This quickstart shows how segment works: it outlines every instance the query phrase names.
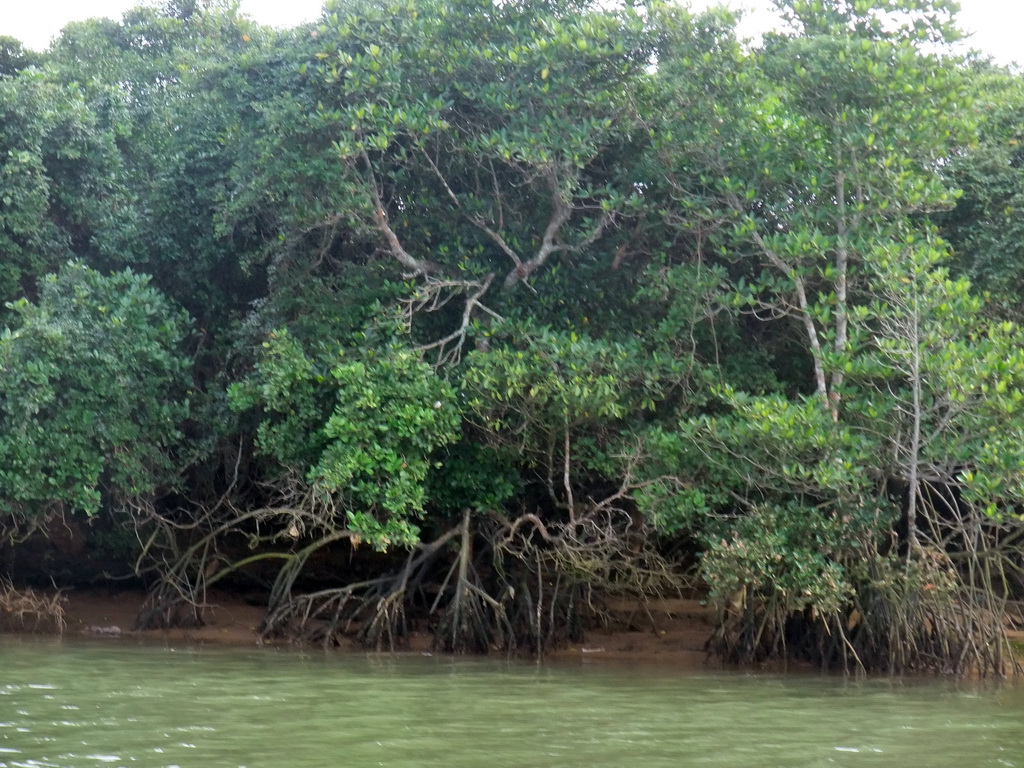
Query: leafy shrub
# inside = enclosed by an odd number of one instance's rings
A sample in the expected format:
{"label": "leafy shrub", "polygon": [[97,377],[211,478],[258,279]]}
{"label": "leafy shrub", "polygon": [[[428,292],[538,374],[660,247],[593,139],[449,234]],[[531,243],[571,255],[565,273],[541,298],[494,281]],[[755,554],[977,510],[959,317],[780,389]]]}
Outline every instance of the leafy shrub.
{"label": "leafy shrub", "polygon": [[42,279],[38,301],[22,300],[10,305],[17,322],[0,336],[0,510],[13,522],[37,520],[51,512],[80,511],[92,516],[107,505],[117,505],[149,496],[173,480],[179,468],[182,437],[179,426],[189,413],[189,364],[181,346],[188,332],[189,318],[152,287],[148,278],[126,271],[106,276],[79,263],[72,263]]}

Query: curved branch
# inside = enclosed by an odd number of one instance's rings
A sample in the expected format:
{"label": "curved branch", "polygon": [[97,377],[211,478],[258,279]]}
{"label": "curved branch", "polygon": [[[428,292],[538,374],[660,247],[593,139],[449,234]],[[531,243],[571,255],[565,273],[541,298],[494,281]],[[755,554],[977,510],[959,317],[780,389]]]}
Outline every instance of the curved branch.
{"label": "curved branch", "polygon": [[[422,352],[439,349],[443,358],[452,358],[455,363],[461,358],[461,351],[465,342],[474,312],[478,308],[501,321],[501,317],[483,305],[480,300],[489,289],[495,276],[492,272],[478,286],[476,291],[467,298],[460,325],[455,331],[440,339],[418,348]],[[455,343],[454,349],[448,351],[447,355],[443,354],[451,343]]]}
{"label": "curved branch", "polygon": [[374,205],[374,219],[378,228],[383,234],[391,253],[400,264],[411,272],[411,276],[428,275],[441,271],[440,265],[428,260],[418,259],[411,254],[402,246],[401,242],[389,223],[369,158],[364,151],[362,156],[370,176],[370,189]]}
{"label": "curved branch", "polygon": [[551,255],[560,250],[567,250],[566,246],[557,244],[556,240],[561,229],[568,221],[573,211],[573,207],[564,199],[559,188],[556,175],[553,170],[549,169],[546,175],[552,194],[552,214],[542,238],[541,245],[536,255],[524,263],[517,264],[515,268],[508,273],[503,283],[503,289],[508,290],[514,287],[517,283],[526,281],[536,271],[543,266]]}

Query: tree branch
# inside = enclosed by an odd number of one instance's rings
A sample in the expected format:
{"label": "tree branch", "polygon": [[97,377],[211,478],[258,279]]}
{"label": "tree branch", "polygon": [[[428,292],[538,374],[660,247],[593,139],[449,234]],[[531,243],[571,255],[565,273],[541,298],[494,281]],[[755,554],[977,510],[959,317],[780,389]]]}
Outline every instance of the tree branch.
{"label": "tree branch", "polygon": [[365,152],[362,155],[370,177],[370,188],[374,205],[374,218],[378,228],[384,236],[388,244],[390,252],[400,264],[411,272],[411,276],[429,275],[440,271],[440,266],[432,261],[418,259],[410,254],[402,245],[399,239],[389,223],[369,158]]}
{"label": "tree branch", "polygon": [[515,268],[508,273],[503,283],[503,289],[508,290],[514,287],[517,283],[526,281],[537,270],[544,265],[552,253],[566,248],[555,243],[561,229],[569,219],[573,211],[572,207],[562,196],[554,170],[549,168],[545,175],[551,188],[552,198],[552,214],[542,238],[541,246],[536,255],[524,263],[517,264]]}
{"label": "tree branch", "polygon": [[[767,243],[758,231],[754,228],[752,236],[755,243],[770,263],[784,275],[793,281],[801,321],[804,327],[811,350],[816,390],[824,405],[831,413],[834,420],[838,420],[838,404],[829,397],[829,390],[824,367],[824,358],[821,343],[814,320],[809,311],[810,305],[805,284],[796,269],[779,256]],[[746,207],[742,204],[735,192],[727,190],[725,194],[727,201],[735,212],[743,215],[747,213]],[[725,175],[720,154],[717,160]]]}
{"label": "tree branch", "polygon": [[[495,277],[494,272],[487,276],[483,282],[477,285],[477,290],[467,298],[460,325],[457,329],[443,338],[418,348],[422,353],[434,349],[440,349],[442,362],[448,361],[457,363],[461,357],[461,351],[465,343],[474,310],[479,309],[490,315],[499,321],[504,319],[483,305],[480,300],[488,291]],[[454,348],[447,349],[452,342],[457,342]]]}

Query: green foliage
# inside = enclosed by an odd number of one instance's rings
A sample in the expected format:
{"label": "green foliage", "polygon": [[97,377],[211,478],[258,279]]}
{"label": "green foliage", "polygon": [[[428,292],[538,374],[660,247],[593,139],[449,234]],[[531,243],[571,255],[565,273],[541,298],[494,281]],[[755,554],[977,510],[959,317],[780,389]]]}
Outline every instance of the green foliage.
{"label": "green foliage", "polygon": [[0,35],[0,78],[16,76],[20,71],[33,66],[37,67],[43,62],[43,56],[25,49],[21,42],[9,36]]}
{"label": "green foliage", "polygon": [[759,507],[744,516],[720,536],[709,532],[703,560],[703,571],[710,587],[710,598],[718,604],[769,597],[780,599],[787,614],[812,609],[826,614],[840,612],[852,599],[855,588],[846,570],[861,553],[858,540],[848,521],[828,510],[791,503],[787,505]]}
{"label": "green foliage", "polygon": [[[688,216],[681,226],[702,232],[726,259],[746,259],[735,285],[737,307],[761,316],[788,317],[802,335],[811,370],[803,391],[815,389],[825,402],[841,394],[842,374],[837,370],[848,351],[848,310],[860,280],[869,273],[874,243],[895,236],[911,215],[951,206],[955,196],[936,171],[936,160],[972,137],[972,124],[964,109],[969,100],[962,74],[951,60],[923,51],[925,41],[951,36],[945,4],[929,6],[935,13],[913,13],[907,25],[880,23],[880,15],[919,12],[921,3],[849,3],[833,0],[811,3],[779,2],[803,34],[769,36],[763,49],[743,59],[732,53],[714,73],[713,92],[697,101],[715,112],[719,123],[693,147],[666,142],[666,151],[679,159],[679,191]],[[676,100],[691,95],[687,86],[676,86],[687,60],[674,62],[667,72]],[[680,124],[675,133],[693,133]]]}
{"label": "green foliage", "polygon": [[494,447],[523,474],[523,482],[556,508],[570,508],[609,484],[628,483],[644,453],[642,447],[647,425],[657,408],[669,409],[678,395],[672,391],[690,372],[689,361],[680,362],[668,356],[652,355],[638,343],[605,341],[575,332],[564,332],[519,325],[506,338],[500,329],[492,337],[492,347],[486,352],[470,353],[461,381],[467,418]]}
{"label": "green foliage", "polygon": [[[976,505],[979,513],[998,516],[1015,513],[1024,499],[1024,425],[1019,418],[1024,400],[1024,336],[1014,323],[987,321],[982,300],[972,294],[966,278],[953,279],[942,265],[947,256],[942,243],[911,239],[906,243],[879,249],[874,262],[879,270],[872,284],[877,300],[857,310],[855,317],[863,351],[851,368],[851,378],[861,398],[849,420],[862,420],[887,442],[881,453],[895,458],[887,473],[914,482],[960,488],[966,501]],[[923,436],[916,446],[911,438],[916,432]]]}
{"label": "green foliage", "polygon": [[954,17],[960,6],[952,0],[772,0],[785,20],[798,29],[807,37],[838,37],[851,36],[867,40],[919,46],[954,42],[963,36],[954,23]]}
{"label": "green foliage", "polygon": [[[158,492],[182,467],[179,426],[192,410],[191,433],[210,449],[190,488],[212,510],[305,503],[295,531],[328,533],[294,563],[351,531],[380,549],[417,543],[420,532],[461,520],[462,586],[471,580],[471,529],[485,519],[529,550],[593,544],[576,524],[608,519],[605,553],[630,557],[639,508],[660,531],[700,544],[701,570],[721,608],[767,618],[748,639],[800,617],[841,631],[850,606],[873,607],[882,646],[902,631],[895,615],[941,581],[947,601],[1006,590],[983,546],[1014,541],[1024,498],[1024,340],[1017,325],[991,319],[1019,315],[1021,85],[1019,75],[953,59],[942,46],[958,37],[949,0],[776,0],[789,27],[752,47],[739,43],[729,11],[697,14],[659,3],[360,0],[329,3],[319,25],[281,32],[258,27],[229,2],[178,1],[130,10],[120,21],[73,22],[45,55],[0,38],[0,299],[10,301],[11,329],[0,342],[0,504],[11,520],[72,508],[90,513]],[[199,326],[195,390],[186,397],[185,318],[162,294],[186,307]],[[562,549],[550,561],[579,569],[578,554]],[[996,297],[987,304],[960,274]]]}
{"label": "green foliage", "polygon": [[502,447],[482,444],[469,436],[448,447],[444,454],[443,465],[439,471],[430,474],[427,495],[431,505],[453,516],[467,509],[485,512],[500,510],[513,501],[522,488],[523,483],[518,471],[520,456],[513,451]]}
{"label": "green foliage", "polygon": [[488,431],[525,435],[534,430],[559,432],[564,428],[617,421],[642,408],[652,409],[663,393],[658,378],[660,361],[654,360],[643,366],[638,365],[639,350],[624,344],[593,339],[580,333],[518,327],[507,344],[497,344],[487,353],[471,353],[463,379],[470,409],[484,417]]}
{"label": "green foliage", "polygon": [[125,272],[104,276],[76,262],[42,279],[38,302],[19,301],[11,306],[17,322],[0,337],[0,507],[5,515],[31,520],[59,510],[93,513],[149,497],[170,485],[182,468],[180,424],[188,417],[189,366],[181,347],[189,328],[189,320],[154,289],[147,278]]}
{"label": "green foliage", "polygon": [[229,402],[234,410],[245,410],[257,407],[274,418],[261,420],[257,435],[258,448],[263,453],[274,458],[282,470],[305,473],[321,453],[327,443],[323,428],[333,406],[331,388],[323,385],[330,380],[330,367],[323,354],[316,359],[308,357],[301,345],[285,330],[271,333],[263,348],[263,352],[254,375],[243,381],[232,385],[229,391]]}
{"label": "green foliage", "polygon": [[1024,233],[1021,212],[1024,208],[1024,86],[1019,75],[980,66],[971,79],[972,92],[982,119],[979,141],[967,151],[953,155],[942,173],[963,192],[954,208],[933,218],[953,250],[953,268],[968,277],[977,288],[991,293],[994,306],[1015,319],[1020,319]]}
{"label": "green foliage", "polygon": [[[710,536],[713,543],[727,531],[732,519],[738,526],[747,514],[766,506],[781,508],[793,505],[818,509],[818,515],[860,515],[864,498],[872,498],[877,447],[872,435],[832,421],[830,413],[813,396],[792,400],[780,394],[753,396],[727,388],[717,391],[722,415],[705,414],[687,419],[674,429],[660,429],[649,442],[660,472],[690,479],[700,492],[689,491],[680,494],[674,484],[653,484],[637,498],[650,518],[667,530],[689,530]],[[704,568],[714,567],[714,552],[705,555]],[[741,515],[735,519],[732,514],[739,502]],[[867,509],[868,519],[875,519],[873,509]]]}
{"label": "green foliage", "polygon": [[227,322],[258,295],[253,287],[263,282],[243,269],[248,255],[264,246],[247,221],[227,232],[218,225],[218,216],[232,186],[229,177],[243,150],[237,141],[254,121],[252,105],[265,95],[254,83],[257,69],[289,66],[277,60],[276,37],[238,16],[237,11],[217,4],[200,12],[164,14],[154,8],[136,8],[126,13],[120,23],[94,19],[68,25],[51,50],[49,71],[56,82],[79,91],[93,113],[100,130],[116,146],[116,158],[104,179],[111,189],[94,207],[76,253],[93,264],[116,269],[126,266],[151,274],[163,291],[187,308],[208,333]]}
{"label": "green foliage", "polygon": [[418,529],[406,521],[421,515],[426,504],[425,485],[435,449],[457,439],[459,415],[453,390],[409,349],[392,348],[379,355],[367,355],[367,359],[342,363],[331,369],[338,389],[338,404],[324,428],[330,442],[312,472],[317,483],[326,489],[350,498],[350,519],[357,530],[371,534],[375,543],[383,548],[392,543],[408,545],[418,540]]}
{"label": "green foliage", "polygon": [[[640,499],[652,520],[702,530],[707,546],[701,565],[720,607],[727,611],[737,592],[750,602],[723,647],[740,648],[737,658],[755,658],[768,645],[783,643],[787,618],[807,610],[806,619],[840,627],[848,605],[870,605],[891,618],[888,631],[896,634],[905,614],[898,606],[935,550],[976,564],[962,578],[991,579],[1002,565],[977,565],[979,543],[968,534],[1016,513],[1024,458],[1017,450],[1018,329],[989,323],[965,281],[952,280],[942,266],[946,248],[932,233],[927,215],[952,208],[957,195],[940,172],[944,158],[964,150],[975,135],[965,71],[929,47],[957,37],[950,3],[780,0],[794,33],[771,36],[746,58],[733,54],[715,73],[712,106],[722,121],[711,133],[677,145],[665,140],[665,155],[677,158],[676,192],[687,214],[679,229],[712,245],[728,261],[734,308],[760,321],[785,320],[789,333],[800,338],[808,368],[796,398],[785,392],[743,393],[728,379],[708,413],[684,420],[675,432],[663,430],[651,443],[662,467],[676,464],[686,484],[703,490],[701,497],[674,499],[672,484],[652,484]],[[905,526],[905,553],[898,559],[892,535],[895,518]],[[878,573],[891,576],[892,590],[878,590]],[[665,73],[677,78],[684,59]]]}
{"label": "green foliage", "polygon": [[0,79],[0,254],[0,299],[13,300],[31,290],[35,279],[59,264],[69,253],[69,233],[57,223],[51,204],[71,192],[70,185],[55,188],[53,166],[79,157],[82,147],[74,138],[87,127],[88,115],[83,113],[81,100],[73,93],[64,93],[53,87],[37,70],[29,70],[20,75]]}
{"label": "green foliage", "polygon": [[402,242],[415,243],[399,258],[406,269],[433,271],[441,267],[475,276],[497,271],[508,289],[572,254],[589,259],[612,225],[636,201],[635,178],[619,163],[645,131],[631,102],[644,83],[653,40],[643,14],[629,7],[605,9],[578,3],[520,4],[442,0],[418,4],[400,0],[331,7],[320,31],[324,44],[316,70],[323,83],[318,114],[346,171],[344,222],[367,238],[390,243],[385,226]]}
{"label": "green foliage", "polygon": [[425,491],[428,475],[440,465],[435,451],[457,439],[460,419],[454,391],[409,349],[398,343],[331,351],[325,348],[312,358],[286,331],[273,334],[251,380],[231,387],[232,405],[237,409],[259,407],[265,414],[258,431],[259,452],[274,457],[283,470],[297,473],[344,513],[349,526],[379,549],[416,544],[419,530],[414,521],[422,516],[427,502]]}

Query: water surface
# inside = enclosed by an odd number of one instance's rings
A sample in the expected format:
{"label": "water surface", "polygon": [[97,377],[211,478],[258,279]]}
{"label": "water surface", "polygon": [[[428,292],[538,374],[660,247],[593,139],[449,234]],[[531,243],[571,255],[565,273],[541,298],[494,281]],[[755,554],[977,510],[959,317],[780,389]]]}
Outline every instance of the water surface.
{"label": "water surface", "polygon": [[1014,685],[984,687],[927,681],[903,682],[712,672],[694,674],[653,667],[551,666],[490,660],[410,656],[355,656],[288,650],[203,648],[138,644],[133,641],[46,641],[0,637],[0,768],[23,766],[139,766],[309,768],[360,766],[473,768],[571,766],[627,767],[727,766],[731,768],[819,766],[965,768],[1024,765],[1024,688]]}

